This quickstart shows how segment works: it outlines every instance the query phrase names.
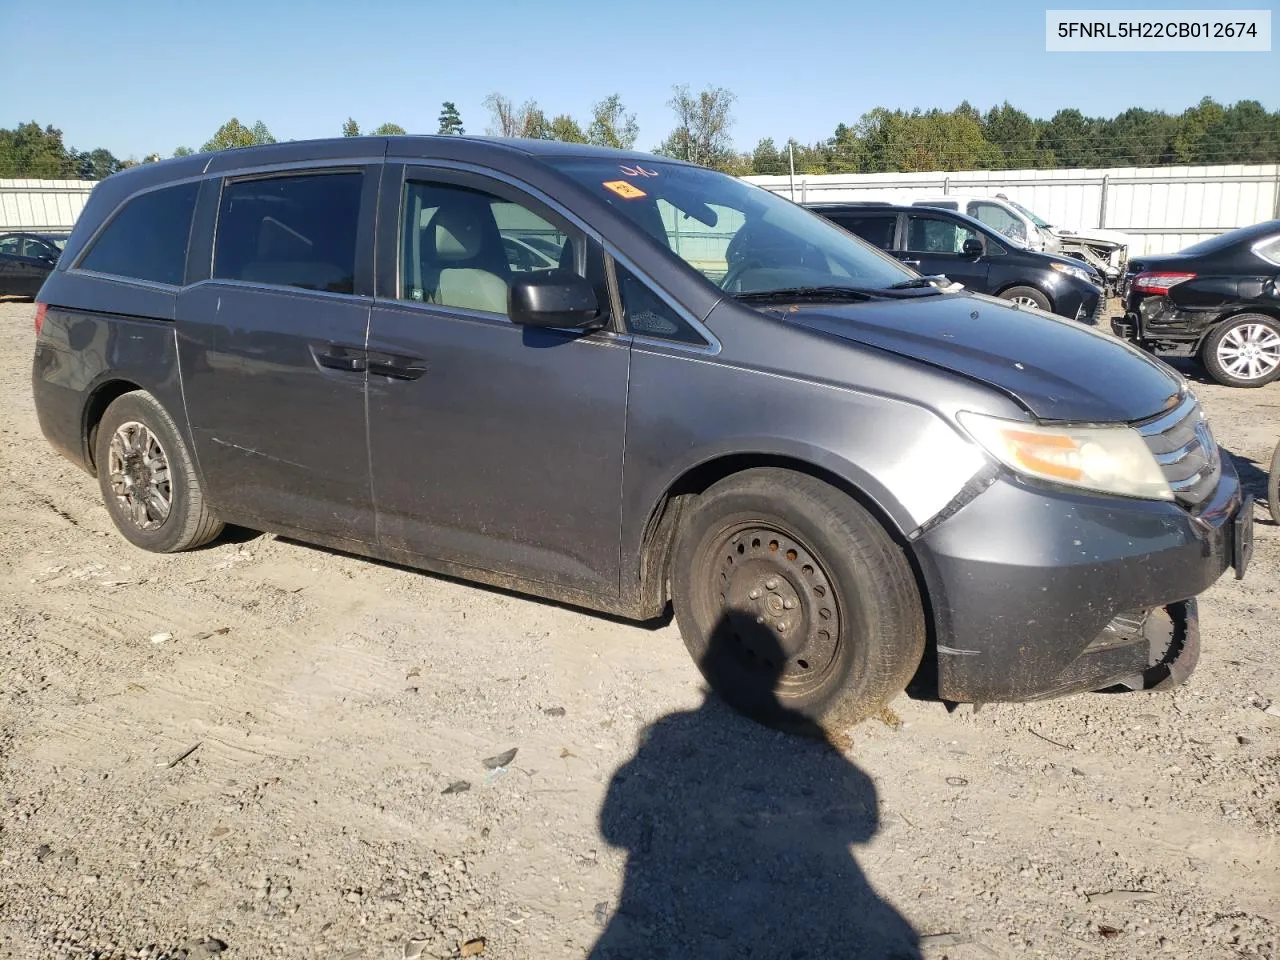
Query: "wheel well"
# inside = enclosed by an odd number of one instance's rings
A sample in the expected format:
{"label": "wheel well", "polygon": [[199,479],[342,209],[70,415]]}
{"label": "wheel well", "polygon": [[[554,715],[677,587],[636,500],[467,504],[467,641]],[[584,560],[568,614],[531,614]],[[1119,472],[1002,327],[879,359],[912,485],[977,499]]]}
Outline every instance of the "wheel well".
{"label": "wheel well", "polygon": [[[644,530],[640,567],[642,605],[655,617],[670,599],[669,576],[674,545],[681,515],[697,496],[714,484],[737,473],[757,467],[777,467],[805,474],[825,482],[845,493],[876,517],[890,536],[901,545],[915,567],[914,555],[903,532],[881,507],[863,491],[835,473],[806,461],[790,457],[758,454],[735,454],[717,458],[695,466],[674,481],[651,512]],[[924,599],[924,583],[917,570],[917,580]]]}
{"label": "wheel well", "polygon": [[106,410],[112,402],[124,394],[142,389],[138,384],[121,379],[106,382],[98,386],[90,396],[84,411],[82,430],[82,437],[86,451],[86,461],[91,469],[96,475],[96,465],[94,461],[94,451],[98,426]]}

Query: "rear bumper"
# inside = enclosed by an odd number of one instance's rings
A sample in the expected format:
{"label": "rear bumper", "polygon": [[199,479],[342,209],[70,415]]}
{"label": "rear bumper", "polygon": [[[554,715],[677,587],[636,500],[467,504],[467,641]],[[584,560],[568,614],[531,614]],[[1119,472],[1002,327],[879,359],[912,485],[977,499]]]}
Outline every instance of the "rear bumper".
{"label": "rear bumper", "polygon": [[1234,521],[1243,504],[1238,478],[1227,460],[1219,485],[1195,517],[1177,504],[1089,496],[1038,489],[1005,477],[914,543],[930,595],[937,643],[939,696],[959,703],[1031,700],[1117,685],[1145,688],[1181,682],[1194,669],[1199,649],[1199,627],[1195,599],[1233,565]]}

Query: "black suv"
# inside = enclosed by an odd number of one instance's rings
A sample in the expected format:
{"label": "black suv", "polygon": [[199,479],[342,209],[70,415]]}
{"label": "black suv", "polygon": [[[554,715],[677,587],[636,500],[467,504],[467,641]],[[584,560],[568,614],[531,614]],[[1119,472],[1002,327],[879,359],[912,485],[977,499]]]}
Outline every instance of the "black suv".
{"label": "black suv", "polygon": [[975,292],[994,295],[1023,306],[1031,306],[1095,326],[1102,303],[1103,280],[1092,268],[1076,259],[1031,251],[965,214],[935,208],[874,203],[821,203],[807,206],[926,275],[941,274]]}
{"label": "black suv", "polygon": [[145,164],[105,179],[94,190],[37,308],[32,390],[43,433],[56,448],[97,476],[107,510],[126,539],[152,552],[198,548],[229,522],[636,618],[658,617],[670,603],[688,648],[715,690],[744,711],[791,729],[839,728],[877,711],[919,671],[949,701],[1023,699],[1124,683],[1137,689],[1180,681],[1199,654],[1195,595],[1248,559],[1250,510],[1182,375],[1106,333],[977,294],[943,289],[828,221],[747,182],[688,163],[573,144],[464,137],[391,137],[284,143]]}

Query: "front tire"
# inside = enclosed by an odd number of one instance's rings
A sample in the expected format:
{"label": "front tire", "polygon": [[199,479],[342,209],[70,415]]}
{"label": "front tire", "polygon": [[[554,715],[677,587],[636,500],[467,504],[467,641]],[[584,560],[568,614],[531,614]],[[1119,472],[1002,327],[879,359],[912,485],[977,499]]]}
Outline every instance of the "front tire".
{"label": "front tire", "polygon": [[1259,387],[1271,382],[1280,376],[1280,324],[1273,318],[1260,314],[1241,314],[1222,323],[1206,338],[1202,351],[1203,362],[1209,374],[1216,382],[1233,387]]}
{"label": "front tire", "polygon": [[95,464],[105,505],[118,530],[132,543],[148,551],[165,553],[183,551],[208,543],[220,533],[224,526],[207,508],[192,458],[172,418],[152,395],[142,390],[122,395],[109,405],[98,425],[95,441]]}
{"label": "front tire", "polygon": [[835,734],[879,711],[904,688],[920,662],[926,638],[922,602],[908,558],[874,517],[846,494],[813,477],[778,468],[756,468],[718,482],[701,495],[684,522],[676,544],[672,603],[685,644],[713,690],[734,708],[770,726],[816,736]]}
{"label": "front tire", "polygon": [[1028,286],[1015,286],[1002,291],[998,296],[1020,306],[1033,306],[1048,312],[1052,312],[1052,306],[1048,298],[1038,289]]}

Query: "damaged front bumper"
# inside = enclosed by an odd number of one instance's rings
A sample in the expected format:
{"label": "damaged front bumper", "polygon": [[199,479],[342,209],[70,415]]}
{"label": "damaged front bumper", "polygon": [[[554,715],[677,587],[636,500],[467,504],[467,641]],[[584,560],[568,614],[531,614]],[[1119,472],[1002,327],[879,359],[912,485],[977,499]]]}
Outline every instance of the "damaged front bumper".
{"label": "damaged front bumper", "polygon": [[937,645],[938,696],[954,702],[1027,701],[1121,685],[1134,689],[1151,689],[1180,684],[1194,670],[1199,655],[1199,625],[1195,598],[1234,566],[1240,577],[1251,552],[1251,511],[1229,462],[1224,464],[1220,483],[1194,513],[1174,503],[1088,496],[1037,488],[1005,476],[915,542],[915,551],[929,591]]}

